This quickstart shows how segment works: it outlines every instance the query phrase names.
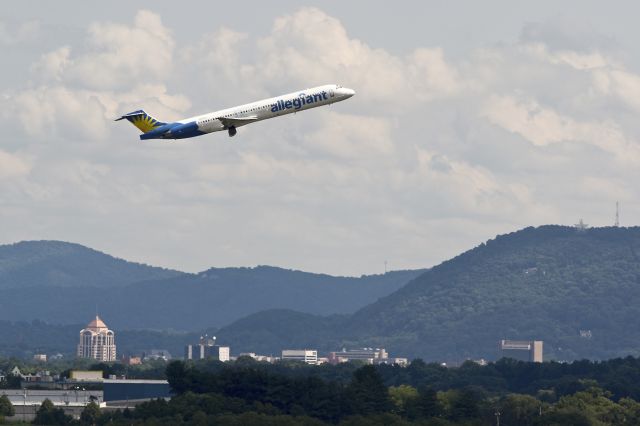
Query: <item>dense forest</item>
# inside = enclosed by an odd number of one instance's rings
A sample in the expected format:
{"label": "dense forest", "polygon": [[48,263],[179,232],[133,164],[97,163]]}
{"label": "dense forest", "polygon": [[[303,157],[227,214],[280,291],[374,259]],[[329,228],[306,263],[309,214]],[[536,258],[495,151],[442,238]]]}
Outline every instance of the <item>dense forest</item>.
{"label": "dense forest", "polygon": [[[222,329],[217,333],[239,351],[250,347],[263,352],[275,351],[285,343],[291,347],[311,346],[325,352],[340,347],[382,347],[399,356],[418,357],[433,361],[458,361],[468,359],[499,359],[498,344],[500,339],[544,340],[545,359],[570,360],[585,358],[601,359],[640,354],[640,260],[640,228],[596,228],[583,230],[560,226],[541,226],[500,236],[428,270],[399,290],[349,316],[318,318],[309,315],[272,311],[257,313]],[[300,323],[307,325],[302,331]]]}
{"label": "dense forest", "polygon": [[[233,363],[202,361],[193,363],[171,362],[165,371],[175,395],[170,401],[158,400],[141,404],[134,410],[101,413],[97,407],[88,407],[85,420],[104,425],[337,425],[345,426],[368,425],[495,425],[498,420],[502,426],[571,425],[640,425],[640,359],[628,357],[602,362],[580,361],[565,364],[553,362],[537,364],[505,359],[483,366],[468,362],[457,368],[449,368],[416,360],[406,368],[386,365],[375,366],[352,363],[337,365],[310,366],[298,363],[263,364],[244,357]],[[42,418],[54,424],[73,424],[71,420],[50,407],[42,406]]]}

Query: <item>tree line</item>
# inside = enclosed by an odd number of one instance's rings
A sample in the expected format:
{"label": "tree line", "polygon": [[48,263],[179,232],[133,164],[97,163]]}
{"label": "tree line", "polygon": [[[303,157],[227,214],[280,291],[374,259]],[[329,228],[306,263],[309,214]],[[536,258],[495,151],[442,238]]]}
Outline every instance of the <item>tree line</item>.
{"label": "tree line", "polygon": [[[506,359],[484,366],[469,362],[455,369],[415,360],[407,367],[350,363],[336,365],[309,366],[301,363],[262,364],[245,357],[229,363],[208,360],[195,362],[172,361],[164,373],[175,395],[168,401],[160,399],[138,405],[135,410],[103,412],[96,406],[89,406],[79,421],[73,420],[51,404],[43,404],[34,424],[163,425],[336,425],[344,426],[385,425],[432,425],[437,426],[460,425],[519,425],[528,426],[551,425],[640,425],[640,359],[629,357],[601,362],[582,361],[566,364],[553,362],[538,364]],[[0,401],[0,416],[4,404]]]}
{"label": "tree line", "polygon": [[458,368],[449,368],[416,360],[408,367],[351,363],[334,366],[309,366],[299,363],[281,363],[274,365],[242,359],[232,363],[222,363],[214,361],[189,362],[173,361],[167,367],[166,376],[175,394],[171,401],[157,400],[139,405],[134,411],[102,414],[96,424],[135,425],[354,425],[432,425],[437,426],[460,425],[520,425],[527,426],[550,425],[640,425],[640,405],[635,397],[640,391],[640,360],[630,357],[602,362],[581,361],[568,364],[552,363],[537,364],[506,359],[484,366],[468,362]]}

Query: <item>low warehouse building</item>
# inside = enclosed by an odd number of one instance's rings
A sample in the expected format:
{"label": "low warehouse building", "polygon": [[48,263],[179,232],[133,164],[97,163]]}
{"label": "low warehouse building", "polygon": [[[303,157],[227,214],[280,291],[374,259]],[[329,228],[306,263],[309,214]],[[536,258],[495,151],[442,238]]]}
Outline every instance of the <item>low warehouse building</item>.
{"label": "low warehouse building", "polygon": [[171,390],[168,381],[164,380],[121,380],[105,379],[103,382],[103,394],[104,402],[108,404],[115,401],[123,401],[146,400],[160,398],[171,398]]}

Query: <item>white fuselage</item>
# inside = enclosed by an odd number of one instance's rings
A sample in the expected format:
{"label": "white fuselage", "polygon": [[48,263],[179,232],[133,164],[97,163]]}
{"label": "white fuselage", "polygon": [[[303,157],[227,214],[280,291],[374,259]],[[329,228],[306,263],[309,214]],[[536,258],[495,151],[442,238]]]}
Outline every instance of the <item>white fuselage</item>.
{"label": "white fuselage", "polygon": [[238,127],[255,122],[334,103],[347,99],[354,95],[356,91],[336,85],[324,85],[250,103],[201,115],[178,121],[184,124],[192,122],[196,122],[199,132],[208,133],[225,130],[230,127],[230,121],[234,127]]}
{"label": "white fuselage", "polygon": [[217,131],[228,130],[230,136],[234,136],[237,128],[251,123],[338,102],[349,98],[354,95],[356,91],[334,84],[330,84],[306,89],[276,97],[266,99],[169,123],[161,122],[148,115],[144,110],[135,111],[124,115],[115,121],[126,119],[144,132],[140,136],[141,140],[154,139],[177,139],[190,138]]}

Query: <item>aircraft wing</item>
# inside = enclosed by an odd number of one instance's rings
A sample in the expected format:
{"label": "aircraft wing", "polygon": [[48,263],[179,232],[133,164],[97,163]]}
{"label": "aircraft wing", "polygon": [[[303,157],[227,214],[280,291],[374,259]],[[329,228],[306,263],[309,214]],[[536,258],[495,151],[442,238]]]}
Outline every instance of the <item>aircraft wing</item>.
{"label": "aircraft wing", "polygon": [[232,127],[232,126],[236,127],[251,123],[258,120],[258,116],[250,116],[246,117],[233,118],[227,117],[218,117],[217,119],[226,127]]}

